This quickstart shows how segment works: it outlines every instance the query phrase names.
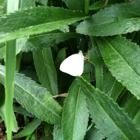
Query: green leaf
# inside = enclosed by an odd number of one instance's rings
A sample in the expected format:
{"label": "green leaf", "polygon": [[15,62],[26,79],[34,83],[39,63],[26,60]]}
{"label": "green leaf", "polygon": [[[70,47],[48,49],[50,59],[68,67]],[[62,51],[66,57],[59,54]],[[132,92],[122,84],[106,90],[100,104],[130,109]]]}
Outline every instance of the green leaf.
{"label": "green leaf", "polygon": [[6,15],[0,18],[0,43],[22,37],[26,36],[33,35],[41,33],[49,32],[60,28],[71,24],[75,22],[86,18],[82,12],[77,11],[73,11],[61,8],[55,7],[39,7],[35,8],[32,8],[20,11]]}
{"label": "green leaf", "polygon": [[100,52],[98,48],[96,47],[94,47],[88,51],[88,55],[89,59],[88,58],[89,62],[90,62],[94,65],[98,65],[103,66],[104,65],[104,61],[103,60]]}
{"label": "green leaf", "polygon": [[[89,7],[89,10],[95,10],[96,11],[97,10],[101,10],[103,7],[106,1],[104,0],[100,0],[95,2]],[[111,6],[113,4],[118,3],[122,3],[122,0],[109,0],[107,3],[106,7]]]}
{"label": "green leaf", "polygon": [[114,101],[116,101],[124,88],[121,83],[120,83],[113,77],[109,71],[106,71],[104,77],[103,92],[109,94],[107,95],[114,99]]}
{"label": "green leaf", "polygon": [[[13,123],[16,128],[14,129],[17,129],[17,123],[13,108],[13,104],[14,88],[14,84],[13,84],[15,79],[15,75],[16,61],[16,40],[14,40],[6,42],[6,50],[5,55],[6,55],[5,72],[5,77],[4,81],[5,85],[5,121],[7,133],[7,139],[10,140],[12,137],[12,131]],[[13,6],[12,4],[11,9],[9,8],[8,10],[7,8],[7,11],[11,11],[15,10],[13,8],[12,10]],[[14,2],[16,2],[15,0]]]}
{"label": "green leaf", "polygon": [[24,108],[20,106],[14,106],[14,112],[15,112],[24,116],[26,116],[30,117],[35,118],[35,116],[31,114]]}
{"label": "green leaf", "polygon": [[84,140],[101,140],[105,139],[105,138],[100,131],[93,126],[87,131],[87,132]]}
{"label": "green leaf", "polygon": [[88,111],[86,105],[85,96],[82,91],[81,88],[82,87],[79,87],[76,81],[74,81],[71,86],[68,92],[68,95],[65,100],[64,105],[62,117],[62,129],[64,140],[81,140],[83,139],[86,132],[86,130],[88,123]]}
{"label": "green leaf", "polygon": [[90,4],[89,10],[96,10],[94,11],[102,9],[103,6],[105,2],[104,0],[102,0],[94,2],[91,6]]}
{"label": "green leaf", "polygon": [[29,38],[25,37],[23,38],[18,38],[16,41],[16,54],[18,54],[22,49],[26,43],[28,39]]}
{"label": "green leaf", "polygon": [[30,123],[21,131],[17,134],[12,137],[15,138],[19,138],[24,137],[33,133],[36,128],[40,125],[41,121],[42,120],[36,119],[35,119]]}
{"label": "green leaf", "polygon": [[96,126],[101,132],[108,140],[136,140],[140,139],[139,131],[137,129],[130,118],[124,113],[122,109],[120,109],[116,103],[112,100],[104,93],[97,89],[96,89],[90,84],[81,77],[78,77],[77,80],[78,82],[81,86],[86,96],[89,111],[93,120],[96,125]]}
{"label": "green leaf", "polygon": [[[26,43],[27,39],[25,36],[24,38],[20,38],[16,40],[16,54],[18,54],[22,49]],[[0,43],[0,59],[6,58],[5,57],[5,43]]]}
{"label": "green leaf", "polygon": [[5,56],[5,46],[4,46],[0,48],[0,59],[3,59]]}
{"label": "green leaf", "polygon": [[[25,52],[30,51],[35,49],[46,48],[51,47],[62,42],[71,38],[75,38],[80,36],[79,34],[75,33],[66,33],[58,32],[54,31],[56,32],[52,32],[45,34],[39,35],[30,37],[28,40],[28,41],[25,45],[23,49],[23,51],[27,51]],[[33,45],[29,45],[30,42]]]}
{"label": "green leaf", "polygon": [[[5,109],[6,111],[5,106],[5,102],[4,104],[5,97],[4,88],[2,84],[0,84],[0,97],[1,95],[0,102],[0,114],[1,118],[5,121],[6,116]],[[12,112],[13,114],[10,114],[11,117],[13,115],[14,119],[15,120],[11,121],[12,125],[11,123],[12,130],[13,132],[17,132],[18,130],[18,128],[16,120],[14,113],[14,112]]]}
{"label": "green leaf", "polygon": [[88,51],[89,63],[90,61],[93,65],[94,63],[95,69],[96,83],[96,88],[99,88],[102,92],[103,88],[103,84],[104,86],[103,82],[103,78],[104,78],[103,74],[104,66],[104,62],[101,56],[99,49],[96,47],[95,46],[95,40],[94,40],[91,38],[92,49]]}
{"label": "green leaf", "polygon": [[[15,91],[14,92],[14,98],[29,112],[33,114],[40,119],[47,122],[52,123],[60,123],[61,117],[61,109],[62,109],[60,105],[53,99],[51,94],[44,88],[33,81],[29,78],[24,76],[24,75],[16,73],[15,77],[14,86]],[[0,65],[0,80],[3,85],[4,83],[4,77],[5,79],[4,70],[5,72],[4,66]]]}
{"label": "green leaf", "polygon": [[139,7],[140,1],[135,1],[137,2],[133,2],[126,4],[117,4],[103,10],[101,10],[97,13],[93,15],[91,19],[81,22],[79,26],[77,27],[76,31],[79,33],[87,35],[102,36],[112,35],[125,34],[131,32],[138,31],[140,28],[140,18]]}
{"label": "green leaf", "polygon": [[37,74],[42,85],[47,88],[49,92],[53,95],[54,95],[58,94],[57,81],[57,76],[56,71],[53,60],[52,53],[50,48],[45,49],[41,50],[33,51],[33,55],[35,67],[37,72]]}
{"label": "green leaf", "polygon": [[139,130],[140,132],[140,126],[139,122],[140,118],[140,109],[136,115],[133,120],[136,126],[137,126]]}
{"label": "green leaf", "polygon": [[97,38],[97,42],[100,49],[105,62],[108,68],[111,72],[112,74],[118,81],[119,82],[135,95],[137,99],[140,99],[140,92],[139,88],[140,82],[140,68],[139,70],[140,62],[139,64],[140,56],[140,49],[137,45],[122,37],[118,36],[114,37],[100,38]]}
{"label": "green leaf", "polygon": [[76,10],[84,10],[85,0],[75,0],[77,1],[73,0],[62,0],[66,5],[69,9]]}
{"label": "green leaf", "polygon": [[59,125],[55,124],[54,126],[53,137],[54,139],[52,140],[63,140],[62,129],[61,125]]}
{"label": "green leaf", "polygon": [[0,16],[3,15],[4,11],[3,13],[4,10],[3,9],[4,1],[6,0],[0,0]]}
{"label": "green leaf", "polygon": [[[14,83],[13,85],[15,78],[16,61],[16,40],[11,40],[6,42],[5,51],[5,77],[4,81],[5,87],[5,122],[6,126],[7,136],[6,136],[8,140],[11,140],[12,138],[12,131],[13,123],[17,130],[17,123],[13,108],[13,104],[14,88]],[[18,10],[19,0],[12,0],[14,1],[7,0],[6,3],[7,3],[6,12],[8,14],[15,11],[16,10]]]}
{"label": "green leaf", "polygon": [[27,136],[26,139],[27,140],[36,140],[36,137],[34,133],[32,133],[32,134]]}
{"label": "green leaf", "polygon": [[139,114],[140,102],[139,100],[138,100],[133,96],[126,104],[124,108],[125,112],[127,112],[130,118],[134,119],[137,114]]}
{"label": "green leaf", "polygon": [[66,57],[66,48],[62,48],[58,53],[58,54],[55,61],[55,65],[58,70],[61,63]]}

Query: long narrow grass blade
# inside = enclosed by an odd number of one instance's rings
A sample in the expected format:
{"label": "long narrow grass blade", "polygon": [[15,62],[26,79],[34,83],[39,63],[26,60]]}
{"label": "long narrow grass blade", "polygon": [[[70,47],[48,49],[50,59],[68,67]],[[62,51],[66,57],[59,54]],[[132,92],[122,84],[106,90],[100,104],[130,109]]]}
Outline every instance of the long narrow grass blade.
{"label": "long narrow grass blade", "polygon": [[36,119],[35,118],[32,122],[27,125],[25,129],[24,129],[20,132],[14,136],[12,137],[15,138],[19,138],[24,137],[33,133],[36,128],[40,125],[41,121],[42,120]]}
{"label": "long narrow grass blade", "polygon": [[[15,68],[16,66],[16,40],[8,40],[10,41],[6,42],[6,61],[5,68],[6,66],[5,75],[5,119],[7,134],[7,139],[10,140],[12,139],[12,128],[13,126],[17,127],[17,126],[14,114],[13,107],[13,101],[14,85]],[[7,0],[7,12],[8,14],[15,11],[15,10],[19,10],[18,9],[19,0]]]}
{"label": "long narrow grass blade", "polygon": [[6,67],[5,76],[6,74],[5,81],[5,109],[6,117],[5,119],[6,123],[7,135],[8,140],[11,140],[12,132],[11,128],[14,117],[12,114],[13,114],[13,100],[14,84],[14,80],[15,66],[16,62],[15,57],[16,59],[15,54],[15,49],[16,51],[15,47],[16,43],[15,41],[9,41],[7,42],[6,51]]}

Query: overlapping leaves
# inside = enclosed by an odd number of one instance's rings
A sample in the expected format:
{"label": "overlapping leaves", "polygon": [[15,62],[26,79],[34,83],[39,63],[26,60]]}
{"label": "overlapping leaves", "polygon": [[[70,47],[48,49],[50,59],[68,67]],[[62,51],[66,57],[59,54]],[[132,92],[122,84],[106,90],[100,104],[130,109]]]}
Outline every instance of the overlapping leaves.
{"label": "overlapping leaves", "polygon": [[130,32],[137,31],[140,29],[140,16],[139,7],[140,1],[134,1],[130,3],[118,4],[112,6],[103,10],[101,10],[95,14],[88,20],[82,22],[77,28],[77,32],[83,34],[88,35],[101,36],[116,35],[121,34],[125,34]]}
{"label": "overlapping leaves", "polygon": [[50,7],[36,7],[38,8],[33,8],[25,10],[15,12],[8,15],[6,15],[0,18],[0,43],[18,38],[35,34],[43,33],[52,31],[71,24],[79,20],[86,18],[83,13],[79,11],[75,11],[67,10],[62,8]]}
{"label": "overlapping leaves", "polygon": [[[29,78],[24,76],[25,75],[20,74],[16,74],[15,78],[14,87],[15,88],[14,95],[15,99],[24,107],[28,110],[28,112],[32,113],[33,114],[42,120],[51,123],[60,123],[61,117],[61,106],[53,99],[51,94],[44,88],[39,85],[33,81]],[[4,83],[5,74],[4,73],[4,66],[0,65],[0,79],[1,83]]]}
{"label": "overlapping leaves", "polygon": [[127,139],[128,140],[132,140],[130,139],[136,140],[140,138],[139,132],[137,128],[133,123],[131,119],[119,108],[117,104],[104,93],[102,92],[98,89],[96,89],[90,84],[81,77],[78,77],[77,79],[79,84],[80,84],[86,96],[88,107],[92,118],[97,127],[107,139],[112,140],[123,140]]}
{"label": "overlapping leaves", "polygon": [[124,38],[119,36],[114,37],[98,38],[96,39],[101,52],[106,64],[114,77],[120,82],[129,90],[135,95],[137,99],[140,99],[140,92],[139,88],[140,82],[140,50],[139,46]]}

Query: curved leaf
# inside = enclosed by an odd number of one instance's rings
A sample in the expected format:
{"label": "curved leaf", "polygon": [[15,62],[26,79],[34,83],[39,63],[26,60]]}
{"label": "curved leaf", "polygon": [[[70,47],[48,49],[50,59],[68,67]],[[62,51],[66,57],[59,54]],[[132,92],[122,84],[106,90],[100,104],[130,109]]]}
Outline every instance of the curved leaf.
{"label": "curved leaf", "polygon": [[94,87],[81,77],[78,77],[77,79],[79,84],[81,85],[83,91],[86,96],[89,111],[93,120],[96,125],[96,126],[105,137],[107,137],[108,140],[136,140],[140,139],[140,137],[139,133],[140,133],[132,121],[128,116],[128,115],[123,112],[123,110],[118,107],[116,103],[112,100],[104,93],[99,90],[94,88]]}
{"label": "curved leaf", "polygon": [[35,119],[30,123],[21,131],[17,134],[12,137],[15,138],[19,138],[24,137],[33,133],[36,128],[41,124],[41,120],[37,119]]}
{"label": "curved leaf", "polygon": [[4,46],[0,48],[0,59],[3,59],[5,56],[5,46]]}
{"label": "curved leaf", "polygon": [[[24,76],[24,75],[16,73],[15,77],[14,88],[14,98],[29,112],[33,114],[40,119],[47,122],[52,123],[60,123],[61,117],[61,109],[62,109],[60,105],[53,99],[51,94],[44,88],[39,85],[33,81],[29,78]],[[0,65],[0,80],[4,85],[4,80],[5,76],[4,71],[5,71],[4,66]]]}
{"label": "curved leaf", "polygon": [[[59,69],[61,63],[66,57],[66,48],[63,48],[60,50],[59,51],[56,58],[55,63],[56,69]],[[58,75],[59,75],[59,74],[58,73]]]}
{"label": "curved leaf", "polygon": [[37,74],[42,85],[47,88],[48,91],[53,95],[54,95],[58,94],[57,79],[57,75],[53,60],[52,53],[50,48],[48,48],[46,49],[33,51],[33,55],[35,67],[37,72]]}
{"label": "curved leaf", "polygon": [[[137,100],[134,96],[132,97],[130,98],[132,99],[129,99],[124,108],[125,112],[127,112],[130,118],[135,119],[135,116],[138,116],[136,115],[140,113],[139,107],[140,109],[140,100]],[[135,124],[137,125],[136,122]],[[139,128],[140,130],[140,125]]]}
{"label": "curved leaf", "polygon": [[55,124],[54,127],[53,136],[53,140],[63,140],[62,130],[61,125],[59,125]]}
{"label": "curved leaf", "polygon": [[82,12],[69,10],[61,8],[53,7],[38,7],[36,8],[32,8],[20,11],[6,15],[0,18],[0,43],[18,38],[35,34],[43,33],[52,31],[71,24],[75,22],[86,18]]}
{"label": "curved leaf", "polygon": [[68,96],[66,97],[63,110],[62,119],[62,129],[64,140],[81,140],[83,139],[86,132],[86,130],[88,122],[88,111],[86,105],[85,96],[81,90],[81,89],[78,85],[76,81],[74,81],[70,88],[68,92]]}
{"label": "curved leaf", "polygon": [[137,2],[132,2],[128,4],[117,4],[103,10],[100,10],[97,14],[93,15],[91,19],[84,21],[77,27],[76,31],[79,33],[87,35],[101,36],[114,35],[121,34],[125,34],[131,32],[140,30],[140,16],[139,9],[140,1],[135,1]]}
{"label": "curved leaf", "polygon": [[95,128],[94,124],[87,132],[84,140],[104,140],[105,138],[101,132],[96,128]]}
{"label": "curved leaf", "polygon": [[116,37],[96,38],[99,47],[100,49],[105,62],[112,74],[118,81],[122,83],[123,87],[124,86],[135,95],[137,99],[140,99],[140,92],[139,88],[140,82],[140,48],[136,44],[131,42],[123,37],[118,36]]}
{"label": "curved leaf", "polygon": [[109,97],[113,98],[114,101],[116,101],[122,92],[123,88],[124,90],[124,86],[122,86],[122,84],[115,79],[111,74],[109,71],[106,71],[105,75],[104,76],[104,80],[103,84],[104,82],[103,88],[103,92],[108,94],[109,96]]}

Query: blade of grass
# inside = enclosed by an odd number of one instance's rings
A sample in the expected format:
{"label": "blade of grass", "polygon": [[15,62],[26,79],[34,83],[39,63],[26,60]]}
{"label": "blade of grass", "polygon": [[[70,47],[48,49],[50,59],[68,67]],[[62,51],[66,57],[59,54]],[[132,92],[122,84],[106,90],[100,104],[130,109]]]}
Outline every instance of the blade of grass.
{"label": "blade of grass", "polygon": [[26,126],[26,128],[25,128],[17,134],[14,136],[12,137],[15,138],[19,138],[27,136],[33,133],[36,128],[41,124],[41,120],[37,119],[34,119],[33,121]]}
{"label": "blade of grass", "polygon": [[6,117],[5,119],[6,123],[7,135],[7,139],[10,140],[11,140],[12,132],[12,122],[14,118],[12,114],[13,114],[13,100],[14,84],[14,80],[15,64],[15,41],[8,41],[6,46],[6,69],[5,76],[6,74],[5,83],[5,109]]}
{"label": "blade of grass", "polygon": [[[7,139],[10,140],[12,139],[12,131],[13,123],[15,127],[16,125],[16,124],[13,108],[13,101],[14,85],[14,77],[16,62],[16,42],[17,41],[14,40],[6,42],[6,65],[5,63],[6,68],[5,75],[6,75],[5,82],[5,117],[6,125],[7,135]],[[7,13],[13,12],[13,11],[18,9],[18,6],[19,0],[8,0],[7,3]]]}

